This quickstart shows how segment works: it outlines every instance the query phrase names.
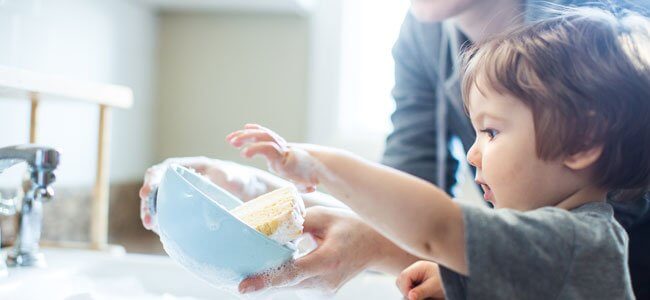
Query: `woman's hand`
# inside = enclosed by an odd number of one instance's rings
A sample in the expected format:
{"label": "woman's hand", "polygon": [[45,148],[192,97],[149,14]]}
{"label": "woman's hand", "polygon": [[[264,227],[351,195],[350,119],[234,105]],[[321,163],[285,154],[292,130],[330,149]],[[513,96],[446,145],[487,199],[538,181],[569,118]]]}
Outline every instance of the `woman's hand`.
{"label": "woman's hand", "polygon": [[211,181],[244,201],[249,200],[278,187],[277,185],[281,180],[266,172],[251,167],[243,166],[233,162],[207,158],[208,157],[186,157],[182,158],[170,158],[159,164],[151,167],[146,171],[143,184],[139,191],[139,195],[141,199],[141,217],[144,227],[151,230],[154,226],[153,216],[149,214],[149,210],[146,199],[153,188],[158,186],[164,173],[170,164],[178,164],[192,169],[206,177]]}
{"label": "woman's hand", "polygon": [[432,299],[444,299],[444,294],[440,278],[438,265],[436,263],[428,261],[418,261],[405,269],[399,276],[396,281],[397,286],[404,297],[409,300]]}
{"label": "woman's hand", "polygon": [[394,245],[362,221],[352,212],[346,209],[318,207],[308,208],[305,219],[304,230],[312,235],[319,245],[314,251],[294,261],[271,275],[263,275],[250,277],[242,281],[239,286],[240,292],[247,293],[271,288],[316,289],[326,293],[334,293],[344,284],[356,275],[367,268],[373,268],[395,273],[402,269],[416,259]]}
{"label": "woman's hand", "polygon": [[268,163],[269,169],[275,173],[293,182],[302,192],[313,192],[318,184],[318,177],[322,167],[318,160],[311,156],[305,147],[297,144],[289,144],[279,135],[267,128],[254,124],[246,124],[244,129],[233,132],[226,137],[226,141],[237,148],[241,148],[241,156],[248,158],[258,155],[264,156]]}

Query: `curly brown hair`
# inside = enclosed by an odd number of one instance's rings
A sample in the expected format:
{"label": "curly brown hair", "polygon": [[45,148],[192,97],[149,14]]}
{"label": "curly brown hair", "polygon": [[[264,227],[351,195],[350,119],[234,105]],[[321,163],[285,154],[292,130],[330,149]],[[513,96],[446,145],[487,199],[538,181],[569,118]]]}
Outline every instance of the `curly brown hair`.
{"label": "curly brown hair", "polygon": [[486,88],[499,93],[514,96],[532,110],[535,128],[536,152],[541,159],[549,160],[576,153],[596,147],[602,147],[602,154],[595,164],[593,178],[596,185],[609,190],[632,189],[646,189],[650,184],[650,23],[648,19],[628,11],[614,13],[598,8],[578,7],[559,10],[551,17],[522,27],[471,47],[464,52],[462,80],[463,100],[467,108],[469,91],[474,87],[481,89]]}

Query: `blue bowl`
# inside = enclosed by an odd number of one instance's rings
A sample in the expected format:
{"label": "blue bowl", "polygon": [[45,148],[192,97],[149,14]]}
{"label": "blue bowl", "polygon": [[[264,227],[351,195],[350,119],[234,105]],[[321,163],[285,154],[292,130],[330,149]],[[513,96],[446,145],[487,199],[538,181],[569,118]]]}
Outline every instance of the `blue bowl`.
{"label": "blue bowl", "polygon": [[158,232],[166,252],[174,259],[190,271],[210,282],[219,284],[237,282],[250,275],[276,268],[292,258],[294,250],[279,244],[245,224],[228,212],[243,202],[239,199],[195,172],[178,165],[171,165],[166,171],[158,189],[156,203]]}

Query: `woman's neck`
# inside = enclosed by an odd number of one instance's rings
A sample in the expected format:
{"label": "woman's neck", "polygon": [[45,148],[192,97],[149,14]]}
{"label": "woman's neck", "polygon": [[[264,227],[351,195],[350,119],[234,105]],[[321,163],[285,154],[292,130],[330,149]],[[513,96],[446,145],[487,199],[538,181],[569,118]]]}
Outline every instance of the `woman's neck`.
{"label": "woman's neck", "polygon": [[523,4],[525,0],[496,0],[492,1],[480,1],[473,7],[455,17],[454,20],[461,31],[473,42],[480,41],[503,31],[510,26],[523,23],[525,9]]}

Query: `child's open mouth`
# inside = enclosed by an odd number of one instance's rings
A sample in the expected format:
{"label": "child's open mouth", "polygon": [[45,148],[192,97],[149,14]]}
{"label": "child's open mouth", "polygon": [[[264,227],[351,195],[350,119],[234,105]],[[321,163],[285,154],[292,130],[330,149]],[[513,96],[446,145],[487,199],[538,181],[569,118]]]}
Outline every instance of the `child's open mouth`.
{"label": "child's open mouth", "polygon": [[483,197],[484,197],[485,200],[494,203],[494,195],[491,189],[487,184],[481,183],[481,188],[483,189],[484,193]]}

